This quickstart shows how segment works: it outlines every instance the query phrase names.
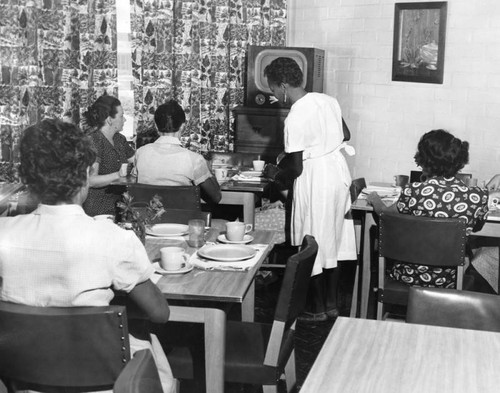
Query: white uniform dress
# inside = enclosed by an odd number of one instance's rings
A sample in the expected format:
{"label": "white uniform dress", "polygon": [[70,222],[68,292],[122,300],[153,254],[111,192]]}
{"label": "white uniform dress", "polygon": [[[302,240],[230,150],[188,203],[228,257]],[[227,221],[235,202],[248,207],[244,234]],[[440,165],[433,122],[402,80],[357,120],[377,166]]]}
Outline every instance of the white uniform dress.
{"label": "white uniform dress", "polygon": [[303,172],[294,182],[291,231],[292,245],[300,245],[305,234],[314,236],[319,245],[319,249],[312,275],[321,274],[323,269],[336,268],[338,260],[356,260],[356,250],[353,221],[344,218],[351,205],[349,190],[351,178],[346,161],[341,151],[345,146],[343,138],[341,110],[336,99],[321,93],[308,93],[292,105],[291,109],[285,121],[285,152],[290,153],[303,151]]}

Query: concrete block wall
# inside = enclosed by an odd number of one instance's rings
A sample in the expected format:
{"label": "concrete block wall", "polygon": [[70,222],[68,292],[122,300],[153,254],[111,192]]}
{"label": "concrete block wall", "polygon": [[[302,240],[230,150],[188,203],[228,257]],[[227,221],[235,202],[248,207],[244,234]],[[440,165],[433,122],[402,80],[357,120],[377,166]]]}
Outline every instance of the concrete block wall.
{"label": "concrete block wall", "polygon": [[383,0],[288,0],[288,45],[317,47],[326,50],[325,93],[337,97],[342,108],[344,117],[353,134],[352,143],[357,151],[356,156],[348,160],[353,177],[364,177],[369,181],[391,181],[394,174],[407,174],[416,167],[413,158],[420,135],[432,129],[443,128],[470,143],[470,162],[462,172],[473,174],[481,183],[500,171],[500,0],[448,0],[444,77],[443,84],[392,82],[392,55],[395,1]]}

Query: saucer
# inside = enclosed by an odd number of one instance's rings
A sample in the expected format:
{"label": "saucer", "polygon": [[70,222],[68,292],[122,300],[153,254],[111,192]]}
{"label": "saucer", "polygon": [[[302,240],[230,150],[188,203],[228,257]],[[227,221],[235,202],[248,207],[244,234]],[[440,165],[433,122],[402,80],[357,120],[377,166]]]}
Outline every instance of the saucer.
{"label": "saucer", "polygon": [[251,242],[254,240],[253,236],[246,234],[244,236],[243,240],[239,241],[231,241],[227,239],[225,234],[222,234],[217,237],[217,239],[218,241],[223,243],[232,244],[246,244]]}
{"label": "saucer", "polygon": [[183,267],[181,269],[177,270],[169,271],[171,270],[164,270],[159,264],[157,261],[153,263],[153,267],[154,267],[156,272],[163,275],[170,274],[184,274],[189,272],[193,269],[193,265],[189,263],[183,263]]}

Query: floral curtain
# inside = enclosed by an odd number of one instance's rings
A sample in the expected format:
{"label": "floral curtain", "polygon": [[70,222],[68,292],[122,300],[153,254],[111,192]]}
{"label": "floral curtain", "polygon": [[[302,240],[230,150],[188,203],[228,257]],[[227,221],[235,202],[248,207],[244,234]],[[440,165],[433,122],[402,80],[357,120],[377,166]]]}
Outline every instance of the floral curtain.
{"label": "floral curtain", "polygon": [[136,132],[140,133],[154,128],[153,114],[156,107],[170,98],[176,99],[187,112],[187,124],[183,142],[193,151],[233,151],[233,137],[230,126],[232,121],[231,108],[243,102],[245,78],[245,55],[248,44],[284,46],[286,35],[286,0],[131,0],[131,13]]}
{"label": "floral curtain", "polygon": [[27,125],[32,124],[46,117],[58,117],[65,116],[76,123],[80,122],[80,115],[94,99],[105,91],[109,94],[117,94],[116,62],[116,17],[115,0],[0,0],[0,136],[1,146],[0,181],[15,181],[15,164],[18,160],[18,142],[20,133]]}

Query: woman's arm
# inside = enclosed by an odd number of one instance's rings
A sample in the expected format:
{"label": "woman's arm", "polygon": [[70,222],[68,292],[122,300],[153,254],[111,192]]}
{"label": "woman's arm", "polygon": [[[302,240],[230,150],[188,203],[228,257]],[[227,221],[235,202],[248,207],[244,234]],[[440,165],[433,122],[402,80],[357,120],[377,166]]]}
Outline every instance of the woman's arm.
{"label": "woman's arm", "polygon": [[280,189],[290,189],[293,187],[293,183],[296,178],[301,175],[303,169],[302,160],[302,151],[297,152],[288,153],[282,158],[277,166],[268,164],[264,170],[264,176],[277,183]]}
{"label": "woman's arm", "polygon": [[150,279],[146,281],[136,285],[129,294],[130,299],[134,302],[145,315],[147,317],[154,323],[167,323],[170,313],[167,301],[159,289]]}
{"label": "woman's arm", "polygon": [[382,213],[398,213],[397,207],[397,203],[392,203],[394,204],[388,206],[384,204],[380,197],[376,192],[371,192],[373,193],[368,194],[366,199],[369,204],[373,206],[375,213],[379,215]]}
{"label": "woman's arm", "polygon": [[91,168],[89,179],[89,183],[90,187],[95,188],[104,187],[108,185],[112,182],[119,179],[120,177],[119,171],[104,175],[98,175],[99,169],[99,163],[95,162]]}
{"label": "woman's arm", "polygon": [[219,203],[222,197],[220,187],[215,177],[211,176],[204,181],[200,185],[201,194],[203,199],[207,202],[215,203],[215,204]]}

